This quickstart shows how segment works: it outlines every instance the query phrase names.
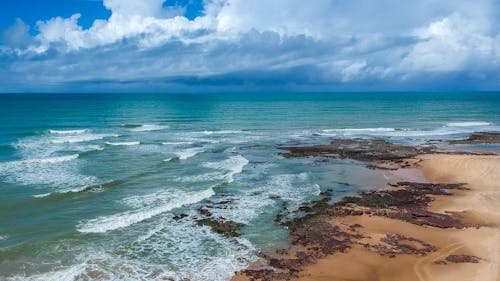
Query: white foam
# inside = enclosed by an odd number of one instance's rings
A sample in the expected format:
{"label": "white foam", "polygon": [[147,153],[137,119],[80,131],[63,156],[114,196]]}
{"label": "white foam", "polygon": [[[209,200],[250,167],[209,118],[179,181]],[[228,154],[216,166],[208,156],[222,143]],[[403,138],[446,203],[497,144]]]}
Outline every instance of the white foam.
{"label": "white foam", "polygon": [[[247,267],[252,262],[256,260],[255,249],[249,241],[243,238],[233,238],[229,239],[215,233],[208,226],[200,227],[196,226],[189,220],[182,220],[177,222],[167,221],[163,223],[152,223],[149,229],[142,230],[143,235],[139,236],[137,240],[131,246],[123,247],[124,251],[130,252],[132,256],[144,256],[146,261],[155,261],[168,259],[170,265],[162,267],[164,272],[169,269],[173,272],[169,276],[174,280],[202,280],[223,281],[230,280],[235,272]],[[148,281],[152,278],[142,278]]]}
{"label": "white foam", "polygon": [[246,224],[255,219],[258,215],[262,213],[270,206],[276,204],[276,201],[270,198],[277,196],[283,201],[286,201],[290,210],[298,208],[302,202],[305,202],[313,196],[317,196],[320,192],[319,185],[311,183],[307,173],[301,173],[299,174],[288,174],[274,175],[262,182],[255,183],[245,189],[241,189],[239,194],[231,198],[224,198],[224,200],[232,199],[232,202],[219,208],[216,203],[210,210],[214,217],[220,216],[233,221]]}
{"label": "white foam", "polygon": [[229,171],[225,176],[225,180],[229,183],[233,182],[234,180],[233,176],[242,172],[244,167],[249,163],[248,159],[247,159],[240,155],[236,155],[238,156],[233,156],[225,160],[218,162],[216,162],[204,163],[203,166],[208,168],[217,169],[227,170]]}
{"label": "white foam", "polygon": [[326,129],[322,131],[327,132],[336,132],[353,133],[357,133],[361,134],[365,133],[384,132],[392,132],[396,130],[395,128],[346,128],[344,129]]}
{"label": "white foam", "polygon": [[207,173],[196,175],[179,177],[175,179],[176,181],[183,182],[191,182],[189,183],[196,182],[202,182],[220,180],[225,179],[226,175],[221,173],[213,172],[215,173]]}
{"label": "white foam", "polygon": [[180,142],[162,142],[163,145],[189,145],[194,143],[195,142],[187,141],[182,141]]}
{"label": "white foam", "polygon": [[105,142],[105,144],[112,146],[131,146],[138,145],[141,143],[139,142]]}
{"label": "white foam", "polygon": [[214,131],[206,130],[202,133],[206,135],[219,134],[240,134],[244,132],[240,130],[224,130]]}
{"label": "white foam", "polygon": [[165,125],[151,124],[144,124],[138,127],[129,129],[130,131],[137,132],[141,132],[156,131],[163,130],[168,128],[170,127]]}
{"label": "white foam", "polygon": [[[0,163],[0,174],[4,173],[4,174],[15,173],[18,171],[28,171],[32,169],[42,168],[48,166],[50,167],[50,164],[58,164],[64,162],[66,162],[77,159],[80,156],[77,154],[73,154],[71,155],[62,156],[56,157],[52,157],[36,159],[19,160],[13,161]],[[11,177],[14,174],[10,174]]]}
{"label": "white foam", "polygon": [[484,126],[490,126],[491,124],[492,123],[481,121],[468,121],[466,122],[451,122],[446,124],[447,126],[452,127],[467,127]]}
{"label": "white foam", "polygon": [[75,143],[86,142],[90,141],[103,139],[109,137],[118,137],[118,135],[114,134],[88,134],[86,135],[73,135],[63,136],[57,137],[51,140],[50,142],[54,144]]}
{"label": "white foam", "polygon": [[[37,198],[41,198],[53,195],[54,194],[78,193],[85,191],[89,191],[91,190],[94,192],[98,192],[103,190],[102,185],[107,184],[105,183],[100,183],[102,184],[97,184],[87,185],[79,187],[73,188],[68,188],[60,189],[56,191],[48,193],[33,195],[33,197]],[[113,182],[111,181],[112,182],[107,182],[109,183]]]}
{"label": "white foam", "polygon": [[4,175],[6,180],[9,182],[18,183],[26,185],[50,185],[53,187],[62,188],[68,188],[77,187],[85,185],[90,185],[95,182],[95,177],[91,176],[86,176],[79,173],[79,161],[74,161],[80,156],[77,154],[71,155],[33,159],[20,160],[0,163],[0,175]]}
{"label": "white foam", "polygon": [[30,159],[26,160],[12,161],[15,163],[17,162],[22,165],[30,165],[49,164],[53,164],[58,163],[65,162],[77,159],[80,156],[77,154],[73,154],[71,155],[62,156],[56,157],[51,157],[39,159]]}
{"label": "white foam", "polygon": [[45,193],[41,194],[33,195],[34,198],[42,198],[50,196],[52,193]]}
{"label": "white foam", "polygon": [[175,153],[175,154],[179,160],[185,160],[194,156],[202,152],[204,152],[204,149],[202,148],[189,148],[184,150],[176,152]]}
{"label": "white foam", "polygon": [[80,129],[78,130],[49,130],[49,133],[54,134],[82,134],[90,131],[87,129]]}
{"label": "white foam", "polygon": [[[169,202],[164,202],[160,205],[155,207],[148,207],[133,211],[129,211],[113,215],[96,218],[83,223],[79,226],[78,231],[84,233],[102,233],[126,227],[151,218],[158,215],[186,205],[193,204],[215,195],[215,193],[211,187],[209,189],[197,192],[188,192],[186,193],[178,192],[170,194]],[[125,202],[131,203],[143,200],[147,202],[152,198],[157,201],[158,197],[158,194],[151,196],[147,195],[142,197],[135,197],[126,199]]]}
{"label": "white foam", "polygon": [[86,268],[86,265],[82,264],[81,265],[77,265],[64,268],[44,273],[32,275],[33,276],[16,276],[8,278],[5,280],[14,281],[22,281],[20,280],[27,281],[63,281],[76,280],[77,277],[85,272]]}
{"label": "white foam", "polygon": [[330,129],[321,131],[320,135],[331,136],[358,136],[360,137],[365,136],[386,137],[409,138],[413,137],[418,138],[424,138],[440,136],[449,136],[459,134],[470,133],[475,131],[469,127],[464,126],[462,127],[443,127],[431,130],[404,129],[384,128],[375,128],[353,129]]}
{"label": "white foam", "polygon": [[[124,243],[122,239],[106,236],[101,237],[100,243],[82,247],[68,241],[65,246],[70,250],[66,254],[72,264],[62,266],[59,260],[55,262],[44,260],[43,266],[31,263],[27,267],[19,268],[17,276],[6,278],[11,281],[26,280],[34,281],[85,280],[93,281],[102,280],[150,280],[154,281],[167,280],[188,280],[199,281],[203,280],[220,281],[230,280],[237,271],[245,268],[257,259],[255,255],[256,250],[249,241],[243,238],[227,238],[214,232],[208,227],[198,227],[189,220],[175,222],[168,219],[151,222],[138,229],[133,229],[126,235],[135,240],[126,240],[132,243]],[[60,243],[43,249],[57,258],[60,253]],[[39,267],[44,271],[39,273]],[[68,263],[65,259],[64,264]]]}

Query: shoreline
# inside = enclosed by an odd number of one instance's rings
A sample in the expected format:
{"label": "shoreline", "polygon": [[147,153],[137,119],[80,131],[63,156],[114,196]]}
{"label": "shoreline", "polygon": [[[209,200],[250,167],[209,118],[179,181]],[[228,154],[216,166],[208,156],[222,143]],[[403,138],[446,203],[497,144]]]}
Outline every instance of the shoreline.
{"label": "shoreline", "polygon": [[[245,270],[236,273],[232,280],[415,280],[475,280],[500,281],[500,187],[500,154],[493,152],[460,152],[424,149],[416,149],[385,143],[354,143],[362,149],[350,149],[342,142],[333,141],[331,145],[299,148],[290,148],[288,156],[294,157],[315,156],[328,157],[334,152],[364,161],[378,169],[382,169],[392,184],[387,187],[359,193],[358,197],[347,197],[336,203],[330,205],[328,190],[322,193],[323,198],[301,207],[299,218],[286,220],[287,214],[278,215],[276,222],[288,228],[291,236],[290,247],[278,249],[261,254],[261,259]],[[367,145],[370,159],[363,159]],[[396,151],[387,155],[386,151]]]}

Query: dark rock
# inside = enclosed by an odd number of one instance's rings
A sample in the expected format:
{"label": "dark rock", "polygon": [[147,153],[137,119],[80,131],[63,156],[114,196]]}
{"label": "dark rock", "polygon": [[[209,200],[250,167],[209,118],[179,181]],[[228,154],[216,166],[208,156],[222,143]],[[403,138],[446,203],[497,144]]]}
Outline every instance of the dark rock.
{"label": "dark rock", "polygon": [[500,144],[500,133],[496,132],[478,132],[470,135],[467,139],[459,140],[454,140],[448,142],[451,144]]}
{"label": "dark rock", "polygon": [[281,280],[290,280],[293,278],[298,278],[298,272],[294,271],[295,272],[286,271],[288,272],[280,272],[273,269],[265,268],[264,269],[250,270],[251,269],[244,270],[239,273],[247,277],[251,280],[260,280],[264,281]]}
{"label": "dark rock", "polygon": [[381,139],[374,140],[356,139],[336,139],[327,145],[302,146],[284,147],[280,147],[280,149],[289,151],[286,153],[281,153],[282,156],[287,157],[296,157],[319,156],[334,158],[348,158],[356,160],[365,161],[392,160],[394,161],[414,157],[420,154],[432,152],[433,147],[417,147],[394,144]]}
{"label": "dark rock", "polygon": [[204,208],[201,208],[198,210],[201,215],[204,215],[210,217],[212,216],[212,213],[208,210]]}
{"label": "dark rock", "polygon": [[378,248],[378,252],[383,255],[388,254],[408,254],[425,255],[431,252],[437,251],[437,248],[427,243],[417,239],[403,236],[398,234],[386,234],[386,236],[380,240],[389,245],[389,247],[381,246]]}
{"label": "dark rock", "polygon": [[369,164],[365,166],[367,167],[366,168],[373,170],[396,170],[399,168],[393,167],[387,167],[379,165]]}
{"label": "dark rock", "polygon": [[479,257],[467,255],[448,255],[450,256],[446,257],[446,261],[454,263],[479,263],[481,259]]}
{"label": "dark rock", "polygon": [[227,237],[236,237],[240,235],[239,231],[241,227],[245,226],[245,224],[235,222],[227,220],[223,218],[220,217],[215,220],[213,219],[202,219],[197,221],[198,226],[207,226],[211,227],[214,232],[221,234]]}
{"label": "dark rock", "polygon": [[320,194],[321,196],[330,197],[332,196],[332,192],[328,190],[326,191],[321,191]]}
{"label": "dark rock", "polygon": [[178,221],[186,217],[188,217],[188,215],[183,213],[181,214],[176,215],[172,218],[177,221]]}
{"label": "dark rock", "polygon": [[235,201],[233,200],[235,199],[229,199],[227,200],[223,200],[218,202],[214,202],[214,204],[218,205],[222,205],[229,204]]}

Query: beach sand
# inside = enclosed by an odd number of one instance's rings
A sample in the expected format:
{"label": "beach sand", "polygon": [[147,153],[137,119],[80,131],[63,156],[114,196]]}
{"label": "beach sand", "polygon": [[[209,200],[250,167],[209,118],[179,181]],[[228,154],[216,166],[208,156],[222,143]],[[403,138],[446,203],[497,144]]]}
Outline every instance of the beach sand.
{"label": "beach sand", "polygon": [[[477,227],[455,228],[442,228],[416,225],[404,221],[383,217],[364,214],[360,216],[350,216],[335,218],[329,223],[340,227],[355,224],[361,225],[359,232],[368,237],[359,241],[365,243],[381,243],[380,239],[387,234],[397,234],[417,239],[434,246],[437,250],[426,255],[399,254],[392,257],[378,253],[360,245],[355,245],[344,253],[337,253],[318,260],[313,264],[306,266],[300,271],[298,280],[427,280],[446,281],[469,280],[500,281],[500,156],[484,156],[432,154],[417,156],[414,164],[430,182],[449,183],[466,183],[469,190],[453,190],[453,196],[436,196],[428,210],[439,213],[455,212],[468,223],[477,225]],[[447,257],[451,260],[458,257],[477,257],[479,260],[450,262]]]}

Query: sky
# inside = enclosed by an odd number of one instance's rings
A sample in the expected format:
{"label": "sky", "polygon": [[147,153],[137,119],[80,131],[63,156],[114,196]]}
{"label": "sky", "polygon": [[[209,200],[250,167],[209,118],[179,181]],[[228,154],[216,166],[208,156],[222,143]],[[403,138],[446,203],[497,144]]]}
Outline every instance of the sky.
{"label": "sky", "polygon": [[500,0],[426,0],[412,1],[390,0],[98,0],[5,0],[0,2],[0,92],[146,92],[291,91],[500,91]]}

